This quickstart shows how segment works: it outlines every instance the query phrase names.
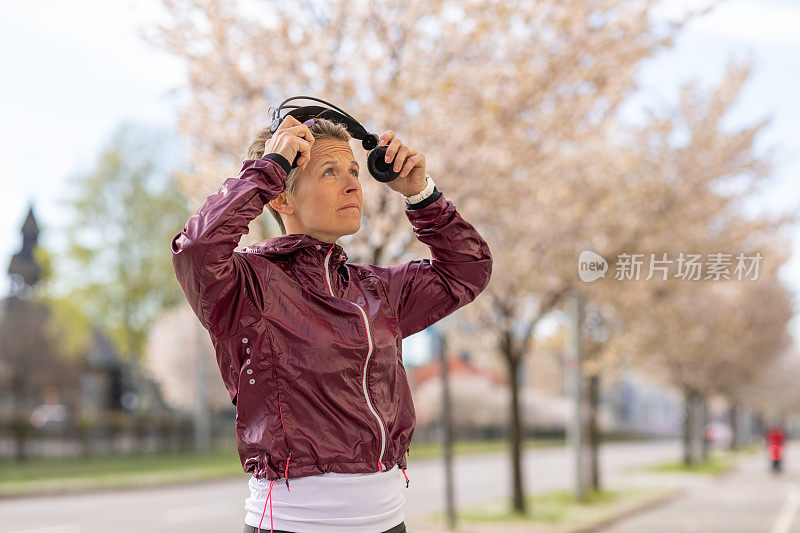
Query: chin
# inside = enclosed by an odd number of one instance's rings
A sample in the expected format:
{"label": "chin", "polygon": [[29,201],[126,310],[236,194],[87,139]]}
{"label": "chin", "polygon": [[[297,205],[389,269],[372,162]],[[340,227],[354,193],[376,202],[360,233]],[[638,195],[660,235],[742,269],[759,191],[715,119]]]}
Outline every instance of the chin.
{"label": "chin", "polygon": [[349,226],[350,227],[345,227],[341,228],[340,232],[342,236],[347,235],[351,235],[356,233],[360,230],[361,226],[361,224],[359,220],[358,224]]}

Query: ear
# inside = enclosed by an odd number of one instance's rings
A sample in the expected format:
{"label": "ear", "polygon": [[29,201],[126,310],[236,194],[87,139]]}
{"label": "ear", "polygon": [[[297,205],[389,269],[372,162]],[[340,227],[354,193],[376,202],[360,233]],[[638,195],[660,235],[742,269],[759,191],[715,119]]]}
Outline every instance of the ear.
{"label": "ear", "polygon": [[290,215],[294,213],[294,207],[289,203],[286,191],[283,191],[275,198],[269,201],[269,205],[278,212],[283,214]]}

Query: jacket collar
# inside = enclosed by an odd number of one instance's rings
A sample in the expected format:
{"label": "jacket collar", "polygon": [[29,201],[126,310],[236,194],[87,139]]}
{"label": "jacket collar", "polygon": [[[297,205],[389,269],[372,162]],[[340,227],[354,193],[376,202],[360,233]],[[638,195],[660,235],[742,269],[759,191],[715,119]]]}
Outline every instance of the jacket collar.
{"label": "jacket collar", "polygon": [[331,243],[320,240],[306,234],[296,233],[268,238],[245,248],[243,251],[273,257],[288,256],[294,254],[312,257],[322,263],[333,246],[329,264],[338,266],[339,264],[347,261],[348,257],[342,246],[337,243]]}

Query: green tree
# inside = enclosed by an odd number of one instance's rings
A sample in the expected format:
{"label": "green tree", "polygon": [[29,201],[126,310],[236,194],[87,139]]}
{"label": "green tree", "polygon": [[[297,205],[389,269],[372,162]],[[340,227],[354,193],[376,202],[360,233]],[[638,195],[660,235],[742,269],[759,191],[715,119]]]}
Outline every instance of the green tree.
{"label": "green tree", "polygon": [[172,175],[179,153],[175,134],[131,123],[122,123],[97,159],[93,169],[69,177],[71,194],[62,201],[69,218],[64,227],[66,247],[58,260],[51,290],[72,305],[61,307],[69,313],[82,315],[92,324],[105,327],[122,356],[130,360],[138,360],[142,353],[148,326],[164,309],[181,301],[182,295],[175,281],[169,250],[171,238],[190,216],[184,197],[175,185]]}

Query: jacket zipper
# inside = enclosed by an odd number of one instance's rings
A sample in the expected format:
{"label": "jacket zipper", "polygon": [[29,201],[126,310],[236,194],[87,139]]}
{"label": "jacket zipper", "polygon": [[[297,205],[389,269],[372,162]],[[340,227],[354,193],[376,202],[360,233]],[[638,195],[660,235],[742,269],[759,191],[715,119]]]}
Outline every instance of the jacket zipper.
{"label": "jacket zipper", "polygon": [[[378,414],[374,408],[368,395],[366,380],[366,371],[368,363],[372,353],[372,346],[371,335],[369,329],[368,319],[365,312],[361,306],[353,302],[349,302],[359,309],[365,324],[369,348],[362,373],[362,387],[367,404],[370,410],[377,420],[381,434],[381,447],[378,465],[379,471],[383,471],[382,461],[385,448],[385,432],[383,424]],[[325,258],[325,272],[327,285],[331,296],[335,296],[333,292],[329,274],[329,261],[333,248],[332,246]]]}

